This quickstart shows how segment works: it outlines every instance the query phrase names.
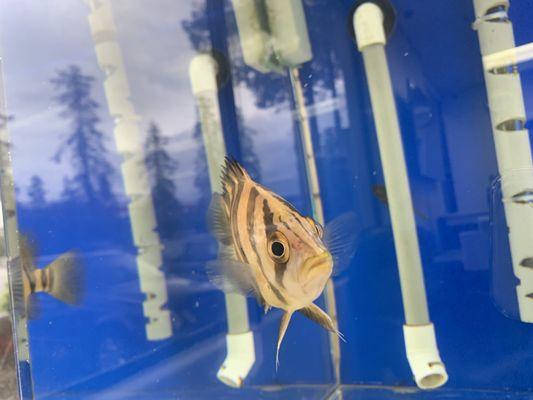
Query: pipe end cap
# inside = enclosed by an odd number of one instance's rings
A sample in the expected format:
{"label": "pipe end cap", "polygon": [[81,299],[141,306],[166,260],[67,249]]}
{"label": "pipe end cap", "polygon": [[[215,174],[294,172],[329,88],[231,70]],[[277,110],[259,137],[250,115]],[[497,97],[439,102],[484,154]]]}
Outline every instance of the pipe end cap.
{"label": "pipe end cap", "polygon": [[434,327],[432,323],[427,325],[404,325],[404,335],[407,357],[416,383],[419,388],[425,390],[435,389],[444,385],[448,381],[448,376],[445,366],[440,357],[437,345]]}
{"label": "pipe end cap", "polygon": [[217,378],[223,383],[231,387],[238,388],[242,387],[243,383],[255,362],[255,351],[253,334],[252,330],[241,334],[230,334],[226,335],[227,353],[225,360],[217,373]]}

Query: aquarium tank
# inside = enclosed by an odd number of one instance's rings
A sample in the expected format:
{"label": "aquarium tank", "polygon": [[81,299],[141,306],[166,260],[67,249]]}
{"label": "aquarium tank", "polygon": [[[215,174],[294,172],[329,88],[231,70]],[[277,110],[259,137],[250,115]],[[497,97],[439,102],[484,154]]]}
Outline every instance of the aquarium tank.
{"label": "aquarium tank", "polygon": [[528,0],[411,1],[407,0],[2,0],[0,10],[0,399],[303,399],[307,400],[450,399],[533,399],[533,167],[531,130],[533,123],[533,4]]}

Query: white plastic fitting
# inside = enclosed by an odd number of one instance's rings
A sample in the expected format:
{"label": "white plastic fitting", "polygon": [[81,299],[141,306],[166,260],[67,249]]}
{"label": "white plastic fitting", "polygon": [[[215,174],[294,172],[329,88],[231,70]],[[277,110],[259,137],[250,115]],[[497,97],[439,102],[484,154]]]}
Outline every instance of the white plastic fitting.
{"label": "white plastic fitting", "polygon": [[277,72],[282,73],[285,67],[296,67],[312,59],[312,54],[302,0],[231,0],[235,12],[241,47],[245,63],[262,73]]}
{"label": "white plastic fitting", "polygon": [[270,36],[273,49],[281,64],[285,67],[296,67],[312,59],[312,54],[305,15],[302,3],[302,0],[264,0],[271,35]]}
{"label": "white plastic fitting", "polygon": [[249,331],[241,334],[229,334],[226,336],[227,350],[227,355],[220,369],[217,374],[217,378],[222,382],[229,386],[237,388],[241,387],[252,367],[255,362],[255,351],[253,333]]}
{"label": "white plastic fitting", "polygon": [[208,54],[201,54],[196,56],[191,60],[189,68],[189,74],[193,93],[195,96],[202,92],[209,91],[217,92],[218,88],[216,77],[218,72],[218,64],[212,56]]}
{"label": "white plastic fitting", "polygon": [[386,45],[386,37],[383,26],[383,22],[384,18],[383,13],[380,7],[373,3],[368,2],[359,6],[353,16],[353,22],[356,38],[357,46],[360,51],[366,47],[375,44],[379,44]]}
{"label": "white plastic fitting", "polygon": [[448,380],[448,376],[444,365],[441,360],[437,345],[434,327],[433,324],[414,326],[404,324],[404,335],[405,345],[408,361],[415,379],[417,386],[423,389],[435,389],[445,384]]}
{"label": "white plastic fitting", "polygon": [[533,60],[533,42],[530,43],[489,54],[483,56],[483,65],[485,70],[490,72],[499,68],[507,67],[520,64]]}
{"label": "white plastic fitting", "polygon": [[244,62],[253,68],[263,73],[267,73],[272,71],[273,67],[270,61],[272,52],[271,45],[268,32],[262,28],[265,24],[261,20],[265,17],[258,6],[258,1],[240,0],[232,0],[233,9],[235,13],[240,42],[243,55]]}

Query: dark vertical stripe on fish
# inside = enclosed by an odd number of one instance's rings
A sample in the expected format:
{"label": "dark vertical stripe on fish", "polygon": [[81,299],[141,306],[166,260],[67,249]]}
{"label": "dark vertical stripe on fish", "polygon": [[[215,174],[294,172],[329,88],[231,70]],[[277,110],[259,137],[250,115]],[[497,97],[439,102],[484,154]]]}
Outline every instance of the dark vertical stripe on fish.
{"label": "dark vertical stripe on fish", "polygon": [[242,262],[247,263],[249,262],[243,250],[242,245],[240,239],[239,229],[238,228],[239,226],[237,218],[238,211],[241,201],[245,201],[247,199],[241,199],[241,195],[245,184],[244,182],[237,182],[237,191],[233,199],[233,203],[231,208],[230,219],[232,222],[234,237],[236,251],[240,256]]}
{"label": "dark vertical stripe on fish", "polygon": [[46,270],[50,273],[48,273],[48,287],[49,291],[52,291],[54,287],[53,285],[54,283],[54,275],[53,270],[49,269]]}
{"label": "dark vertical stripe on fish", "polygon": [[26,260],[21,259],[21,267],[28,280],[30,287],[30,292],[33,293],[35,292],[36,283],[34,278],[33,271],[31,271],[28,265],[23,261],[28,261]]}
{"label": "dark vertical stripe on fish", "polygon": [[255,187],[252,187],[249,198],[246,217],[248,222],[248,234],[253,253],[255,254],[259,267],[265,276],[260,255],[257,250],[257,246],[254,235],[255,211],[255,207],[256,199],[259,193]]}
{"label": "dark vertical stripe on fish", "polygon": [[278,299],[278,300],[284,304],[287,304],[287,301],[280,291],[271,283],[268,277],[263,268],[263,264],[261,260],[261,257],[257,249],[257,244],[255,240],[254,230],[255,222],[255,210],[256,200],[259,194],[259,193],[255,185],[253,185],[250,191],[248,203],[247,208],[247,212],[246,216],[248,223],[248,234],[252,250],[256,256],[260,270],[268,283],[274,294]]}
{"label": "dark vertical stripe on fish", "polygon": [[49,270],[45,269],[44,269],[42,270],[41,271],[41,286],[43,291],[46,291],[48,288],[48,274]]}
{"label": "dark vertical stripe on fish", "polygon": [[[264,199],[263,204],[264,222],[265,226],[267,241],[270,236],[273,233],[277,230],[277,226],[274,223],[273,218],[273,214],[268,204],[268,200]],[[275,270],[276,282],[282,287],[284,287],[283,280],[284,275],[286,270],[286,263],[279,263],[275,262]]]}

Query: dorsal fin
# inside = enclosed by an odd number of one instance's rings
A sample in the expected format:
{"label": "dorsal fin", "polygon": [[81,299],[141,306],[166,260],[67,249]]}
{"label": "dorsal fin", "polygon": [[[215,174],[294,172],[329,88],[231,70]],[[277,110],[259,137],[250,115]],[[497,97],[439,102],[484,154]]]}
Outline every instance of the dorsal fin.
{"label": "dorsal fin", "polygon": [[234,159],[226,155],[223,166],[221,178],[224,198],[232,193],[233,188],[235,187],[238,182],[243,181],[247,179],[251,179],[245,169]]}

